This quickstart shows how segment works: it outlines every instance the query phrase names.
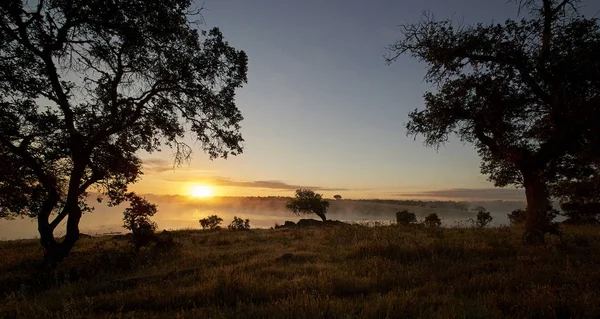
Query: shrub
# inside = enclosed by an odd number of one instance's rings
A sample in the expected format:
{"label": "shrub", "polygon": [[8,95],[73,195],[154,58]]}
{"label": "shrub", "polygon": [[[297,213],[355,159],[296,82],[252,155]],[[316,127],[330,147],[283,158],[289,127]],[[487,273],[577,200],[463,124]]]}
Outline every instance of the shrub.
{"label": "shrub", "polygon": [[404,210],[396,213],[396,219],[398,224],[402,225],[406,225],[413,224],[417,222],[416,215],[413,213],[406,210]]}
{"label": "shrub", "polygon": [[425,226],[430,227],[440,227],[441,225],[441,220],[436,213],[432,213],[426,217],[425,218],[424,222]]}
{"label": "shrub", "polygon": [[123,219],[124,223],[123,227],[132,231],[133,236],[132,240],[136,246],[136,250],[148,244],[155,239],[154,233],[157,227],[157,224],[148,218],[152,216],[157,212],[157,206],[147,201],[146,199],[139,196],[134,193],[128,193],[125,198],[130,202],[130,206],[123,212],[124,216]]}
{"label": "shrub", "polygon": [[525,210],[519,209],[517,209],[508,214],[508,217],[511,225],[519,225],[524,223],[526,218],[526,214]]}
{"label": "shrub", "polygon": [[482,211],[478,211],[477,216],[476,222],[476,226],[481,228],[485,227],[489,225],[493,219],[490,213],[490,212],[485,211],[481,210]]}
{"label": "shrub", "polygon": [[244,220],[235,216],[234,217],[233,221],[229,224],[228,229],[233,230],[250,230],[249,219]]}
{"label": "shrub", "polygon": [[212,215],[200,220],[199,221],[199,222],[202,228],[202,229],[206,229],[215,230],[220,229],[220,225],[222,222],[224,220],[216,215]]}

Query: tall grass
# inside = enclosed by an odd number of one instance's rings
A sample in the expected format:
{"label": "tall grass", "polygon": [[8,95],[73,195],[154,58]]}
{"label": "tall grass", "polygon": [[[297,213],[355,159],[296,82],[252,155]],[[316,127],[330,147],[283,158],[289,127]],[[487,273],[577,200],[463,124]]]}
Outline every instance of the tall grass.
{"label": "tall grass", "polygon": [[0,317],[14,318],[362,318],[600,318],[599,263],[600,227],[566,227],[562,241],[555,240],[543,247],[520,246],[521,230],[507,227],[486,229],[466,228],[431,229],[416,227],[347,225],[296,229],[254,230],[249,232],[221,231],[171,231],[175,243],[168,247],[150,246],[136,254],[129,242],[108,237],[82,239],[71,256],[55,271],[41,271],[41,254],[35,241],[1,242],[0,250],[3,259],[0,265]]}

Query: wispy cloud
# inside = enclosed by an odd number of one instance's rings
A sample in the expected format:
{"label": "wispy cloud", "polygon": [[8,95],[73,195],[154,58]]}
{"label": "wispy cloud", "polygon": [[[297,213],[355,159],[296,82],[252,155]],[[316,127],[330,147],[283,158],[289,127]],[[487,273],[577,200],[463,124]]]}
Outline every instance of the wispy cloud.
{"label": "wispy cloud", "polygon": [[293,190],[302,188],[323,191],[345,191],[350,190],[345,188],[335,188],[303,185],[289,184],[282,181],[275,180],[243,181],[237,181],[227,177],[217,176],[201,176],[197,177],[189,176],[187,177],[167,177],[162,179],[166,181],[177,182],[189,182],[204,183],[216,186],[238,187],[257,188],[275,189],[284,190]]}
{"label": "wispy cloud", "polygon": [[174,165],[174,163],[163,159],[155,158],[142,159],[144,172],[148,175],[153,174],[159,174],[165,172],[176,172],[180,169],[184,169],[186,173],[198,173],[217,172],[213,170],[192,170],[186,169],[182,167],[181,168]]}
{"label": "wispy cloud", "polygon": [[153,158],[149,158],[147,159],[143,159],[143,164],[144,172],[152,174],[153,173],[160,173],[168,171],[172,171],[174,169],[173,164],[174,163],[169,163],[168,161],[161,159]]}
{"label": "wispy cloud", "polygon": [[480,189],[458,188],[452,189],[434,190],[418,192],[414,192],[394,193],[394,195],[399,197],[422,198],[450,199],[469,200],[502,200],[519,201],[524,199],[525,194],[523,189],[501,188],[488,188]]}

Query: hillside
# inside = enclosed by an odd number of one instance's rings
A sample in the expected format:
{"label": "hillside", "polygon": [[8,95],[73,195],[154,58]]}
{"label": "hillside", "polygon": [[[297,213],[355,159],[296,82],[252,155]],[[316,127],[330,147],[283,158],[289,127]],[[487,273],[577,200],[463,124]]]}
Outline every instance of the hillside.
{"label": "hillside", "polygon": [[600,227],[566,227],[562,242],[550,237],[545,247],[526,247],[519,244],[522,230],[508,227],[484,229],[460,228],[438,230],[395,226],[375,227],[345,226],[243,231],[175,231],[161,234],[162,244],[145,248],[136,254],[127,239],[110,237],[84,238],[78,243],[73,253],[55,272],[40,272],[41,258],[39,244],[32,240],[0,242],[0,254],[4,257],[0,266],[0,318],[352,318],[600,318],[600,289],[595,283],[600,282],[599,263]]}

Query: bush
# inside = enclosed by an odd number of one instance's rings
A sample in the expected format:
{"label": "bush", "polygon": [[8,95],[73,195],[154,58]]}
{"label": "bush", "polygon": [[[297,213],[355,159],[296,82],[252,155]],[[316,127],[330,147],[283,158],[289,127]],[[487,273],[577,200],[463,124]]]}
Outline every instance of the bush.
{"label": "bush", "polygon": [[476,222],[476,226],[481,228],[485,227],[489,225],[493,219],[490,213],[490,212],[485,211],[481,210],[482,211],[478,211],[477,216]]}
{"label": "bush", "polygon": [[244,220],[235,216],[234,217],[233,221],[229,224],[228,229],[233,230],[250,230],[249,219]]}
{"label": "bush", "polygon": [[526,214],[525,210],[519,209],[517,209],[508,214],[508,218],[510,222],[511,225],[519,225],[524,223],[526,218]]}
{"label": "bush", "polygon": [[216,215],[211,215],[206,218],[198,220],[203,230],[206,229],[212,230],[216,230],[220,229],[220,225],[222,222],[224,220]]}
{"label": "bush", "polygon": [[145,246],[155,239],[155,232],[157,228],[157,224],[148,218],[152,216],[157,212],[157,206],[149,202],[145,199],[133,193],[128,193],[125,198],[130,202],[130,207],[125,209],[123,219],[124,223],[123,227],[132,231],[133,236],[132,240],[138,250],[143,246]]}
{"label": "bush", "polygon": [[430,227],[440,227],[441,225],[441,220],[436,213],[431,213],[431,214],[426,217],[425,216],[424,224],[425,226]]}
{"label": "bush", "polygon": [[398,224],[402,225],[406,225],[413,224],[417,222],[416,215],[413,213],[406,210],[404,210],[396,213],[396,219]]}

